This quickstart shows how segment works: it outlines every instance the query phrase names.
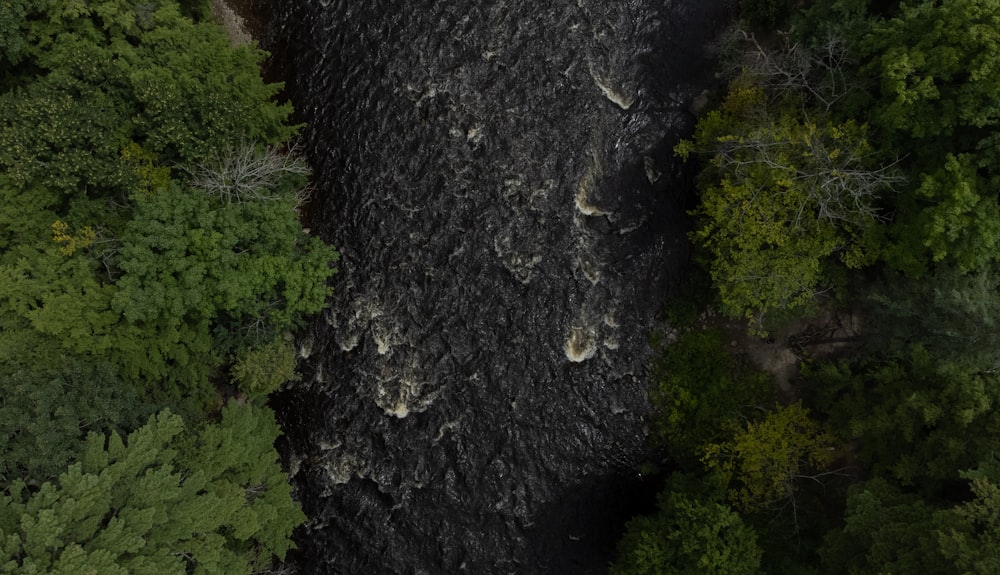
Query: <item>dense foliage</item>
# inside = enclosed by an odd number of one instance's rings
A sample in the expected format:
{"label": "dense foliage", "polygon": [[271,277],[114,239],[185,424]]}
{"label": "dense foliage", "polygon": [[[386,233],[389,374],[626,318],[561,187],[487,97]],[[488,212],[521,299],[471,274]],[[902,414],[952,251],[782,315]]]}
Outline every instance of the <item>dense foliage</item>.
{"label": "dense foliage", "polygon": [[90,434],[78,461],[61,474],[57,482],[46,482],[36,491],[26,491],[23,481],[12,482],[7,496],[0,497],[0,573],[41,574],[101,573],[106,574],[244,574],[260,563],[269,564],[272,556],[283,559],[290,545],[291,530],[305,518],[289,496],[290,487],[278,464],[273,442],[279,431],[267,409],[231,405],[223,410],[221,423],[186,432],[182,418],[164,411],[124,439],[118,435]]}
{"label": "dense foliage", "polygon": [[655,366],[656,383],[650,392],[650,401],[658,410],[653,432],[657,442],[661,445],[678,461],[689,461],[701,456],[700,449],[704,444],[724,439],[729,428],[742,419],[753,415],[754,409],[773,403],[770,377],[752,368],[747,359],[735,356],[726,350],[724,336],[719,330],[685,332],[673,343],[662,343],[662,353]]}
{"label": "dense foliage", "polygon": [[[31,363],[49,361],[53,344],[66,353],[110,363],[126,381],[157,390],[167,401],[186,397],[205,402],[212,392],[211,381],[233,351],[274,341],[322,306],[335,252],[301,232],[294,213],[304,184],[302,168],[292,162],[267,163],[282,154],[272,148],[289,138],[288,108],[270,103],[278,87],[262,83],[258,66],[261,54],[247,47],[234,47],[213,23],[188,21],[173,4],[50,2],[46,11],[24,22],[28,39],[8,89],[0,95],[0,191],[5,207],[0,215],[4,251],[0,258],[0,301],[10,333],[47,342],[33,347],[46,353]],[[256,193],[232,202],[204,183],[239,176],[221,157],[250,158],[236,167],[268,176],[252,180]]]}
{"label": "dense foliage", "polygon": [[[288,142],[298,128],[289,124],[290,107],[273,101],[281,86],[262,81],[260,67],[264,54],[252,46],[234,46],[201,0],[13,0],[0,3],[0,401],[0,573],[248,573],[286,554],[292,528],[303,521],[271,447],[278,431],[263,400],[283,383],[296,378],[292,331],[324,306],[337,252],[303,232],[296,213],[307,193],[308,170]],[[223,406],[236,393],[244,407]]]}
{"label": "dense foliage", "polygon": [[634,518],[628,525],[626,533],[619,544],[620,558],[610,569],[611,575],[759,575],[761,551],[757,544],[755,532],[727,505],[692,477],[676,474],[659,497],[655,515]]}
{"label": "dense foliage", "polygon": [[[1000,62],[1000,3],[995,0],[812,0],[780,13],[781,2],[740,2],[744,21],[720,41],[720,61],[728,86],[713,108],[702,114],[693,138],[676,147],[681,156],[702,161],[694,241],[716,293],[715,308],[748,323],[751,332],[770,332],[778,320],[805,319],[816,309],[848,308],[861,319],[860,333],[839,338],[837,351],[811,356],[805,347],[798,377],[783,393],[801,401],[768,409],[733,411],[744,391],[727,367],[741,361],[697,325],[661,351],[650,396],[658,411],[651,433],[668,459],[662,469],[681,469],[667,477],[663,498],[673,497],[675,477],[719,487],[747,527],[756,531],[763,573],[776,574],[986,574],[1000,571],[1000,498],[997,451],[1000,446],[997,264],[1000,212],[998,158],[1000,94],[995,73]],[[671,552],[680,538],[674,529],[691,511],[661,506],[656,515],[630,522],[615,567],[623,573],[696,573],[701,556]],[[722,494],[687,492],[701,506],[722,502]],[[695,533],[720,521],[705,511]],[[699,463],[678,455],[694,446],[703,457]]]}

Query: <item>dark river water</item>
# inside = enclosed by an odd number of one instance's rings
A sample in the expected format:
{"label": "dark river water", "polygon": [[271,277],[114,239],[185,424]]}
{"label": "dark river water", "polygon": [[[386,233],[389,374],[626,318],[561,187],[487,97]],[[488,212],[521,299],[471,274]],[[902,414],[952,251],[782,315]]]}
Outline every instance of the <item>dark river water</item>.
{"label": "dark river water", "polygon": [[713,80],[704,48],[725,18],[727,2],[699,0],[396,1],[290,0],[260,15],[262,45],[276,53],[271,72],[284,76],[305,129],[303,143],[316,172],[317,200],[312,209],[312,229],[343,252],[330,307],[299,339],[304,379],[274,400],[287,433],[282,448],[310,522],[299,532],[294,562],[302,574],[584,574],[605,572],[626,519],[648,501],[649,488],[637,473],[646,448],[648,334],[687,257],[685,211],[690,179],[670,151],[694,123],[687,106]]}

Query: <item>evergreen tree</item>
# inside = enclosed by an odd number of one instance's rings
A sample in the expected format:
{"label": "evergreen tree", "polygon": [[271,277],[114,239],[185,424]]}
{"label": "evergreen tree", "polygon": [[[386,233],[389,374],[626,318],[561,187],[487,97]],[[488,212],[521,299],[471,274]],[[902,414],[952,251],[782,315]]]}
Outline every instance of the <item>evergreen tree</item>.
{"label": "evergreen tree", "polygon": [[138,428],[153,410],[152,406],[141,398],[137,390],[121,382],[109,368],[98,369],[67,358],[56,370],[35,365],[31,370],[0,362],[0,368],[5,374],[3,384],[3,401],[0,405],[0,488],[18,479],[33,485],[56,478],[82,452],[87,432],[129,431]]}
{"label": "evergreen tree", "polygon": [[124,440],[115,432],[108,436],[90,434],[81,461],[70,466],[55,483],[45,483],[36,491],[26,490],[23,482],[15,482],[0,502],[0,574],[65,574],[178,575],[249,574],[255,562],[282,559],[291,545],[289,535],[304,517],[292,500],[272,444],[278,430],[271,416],[259,408],[230,405],[223,410],[222,421],[185,434],[182,418],[163,411]]}

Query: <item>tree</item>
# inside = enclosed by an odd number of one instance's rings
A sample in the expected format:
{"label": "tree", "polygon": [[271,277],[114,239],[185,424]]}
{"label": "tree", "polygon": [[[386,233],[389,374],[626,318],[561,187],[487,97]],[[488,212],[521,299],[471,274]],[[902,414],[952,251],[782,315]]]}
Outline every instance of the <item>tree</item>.
{"label": "tree", "polygon": [[994,268],[996,264],[986,264],[977,272],[963,272],[951,265],[939,265],[915,282],[900,274],[887,270],[876,280],[866,283],[860,298],[866,320],[866,340],[869,346],[888,357],[907,353],[907,348],[918,341],[933,357],[946,358],[949,363],[965,367],[972,372],[990,373],[1000,368],[1000,356],[997,352],[1000,341],[1000,278]]}
{"label": "tree", "polygon": [[657,412],[653,425],[655,440],[665,447],[673,458],[685,464],[699,456],[701,445],[722,440],[732,423],[758,406],[772,402],[773,386],[768,375],[754,369],[746,359],[735,355],[727,349],[724,335],[717,331],[695,331],[682,334],[676,342],[664,345],[654,364],[655,384],[650,392],[650,400]]}
{"label": "tree", "polygon": [[[122,379],[170,402],[202,403],[226,358],[246,345],[263,345],[323,306],[335,251],[303,235],[293,211],[303,189],[306,169],[301,161],[275,151],[297,128],[285,124],[291,108],[270,101],[280,87],[263,83],[258,65],[264,53],[247,47],[233,47],[214,22],[194,22],[181,16],[176,3],[129,0],[95,0],[88,2],[42,2],[8,15],[32,42],[23,47],[20,65],[7,71],[11,88],[0,93],[0,304],[4,327],[21,331],[20,341],[43,341],[91,363],[111,362]],[[277,168],[256,179],[255,200],[227,206],[188,185],[199,164],[230,155],[241,146],[268,151],[250,156],[253,161],[281,158]],[[202,2],[188,2],[189,8],[199,12]]]}
{"label": "tree", "polygon": [[849,495],[844,528],[829,533],[821,553],[826,574],[867,575],[874,573],[918,573],[930,575],[959,575],[954,565],[943,558],[938,549],[936,531],[943,528],[949,530],[956,525],[940,522],[944,517],[936,516],[934,507],[916,496],[901,493],[885,481],[872,480],[852,488]]}
{"label": "tree", "polygon": [[943,529],[938,532],[938,541],[943,556],[954,563],[960,572],[975,575],[987,575],[1000,572],[1000,485],[996,484],[1000,476],[1000,464],[995,457],[984,462],[977,469],[963,472],[962,477],[969,481],[974,498],[958,505],[946,512],[954,526],[949,529]]}
{"label": "tree", "polygon": [[810,44],[795,38],[791,33],[782,35],[783,45],[777,49],[766,47],[751,33],[737,26],[726,31],[720,39],[720,43],[723,75],[740,83],[750,81],[761,88],[773,103],[791,102],[804,106],[799,110],[805,117],[830,114],[840,101],[851,94],[855,87],[849,71],[850,49],[840,30],[826,30],[821,36],[817,34]]}
{"label": "tree", "polygon": [[740,0],[740,14],[742,18],[746,19],[752,27],[764,30],[769,30],[773,29],[786,20],[791,9],[789,0]]}
{"label": "tree", "polygon": [[102,281],[97,253],[103,248],[95,244],[64,254],[65,242],[50,232],[44,243],[20,245],[0,256],[0,304],[10,316],[23,318],[18,329],[35,331],[54,338],[66,351],[112,362],[122,377],[133,383],[159,382],[161,394],[173,402],[184,396],[199,402],[211,389],[207,382],[228,356],[244,347],[266,345],[324,306],[336,251],[302,232],[293,210],[297,200],[294,191],[278,188],[275,199],[218,205],[203,191],[174,187],[169,190],[136,196],[136,208],[116,246],[116,282]]}
{"label": "tree", "polygon": [[46,0],[5,0],[0,11],[0,74],[10,65],[16,65],[20,60],[27,44],[23,28],[24,28],[29,15],[40,10]]}
{"label": "tree", "polygon": [[39,68],[50,71],[43,80],[52,90],[65,91],[84,86],[103,91],[125,112],[123,128],[131,132],[131,139],[157,155],[160,163],[192,163],[244,140],[274,144],[287,140],[296,130],[285,123],[292,108],[272,102],[281,85],[263,83],[259,66],[265,53],[248,46],[232,46],[225,34],[213,21],[195,22],[182,16],[177,2],[148,3],[141,0],[93,0],[89,2],[50,2],[43,17],[32,19],[29,27],[35,40],[27,54]]}
{"label": "tree", "polygon": [[296,381],[301,378],[296,369],[296,353],[293,344],[284,337],[280,337],[269,343],[242,351],[236,359],[231,370],[233,382],[243,391],[253,398],[264,398],[285,383],[291,381]]}
{"label": "tree", "polygon": [[877,132],[877,147],[907,155],[902,165],[911,176],[909,186],[886,207],[895,217],[883,236],[880,256],[891,266],[913,277],[920,277],[942,262],[971,272],[994,260],[1000,237],[1000,214],[996,192],[1000,177],[1000,99],[995,71],[1000,65],[1000,6],[994,0],[957,0],[953,2],[922,1],[901,4],[890,19],[872,19],[865,34],[854,43],[860,60],[868,64],[859,67],[858,80],[867,84],[870,98],[860,98],[845,111],[868,119]]}
{"label": "tree", "polygon": [[271,416],[258,408],[230,406],[223,410],[221,423],[185,434],[182,418],[164,411],[123,441],[120,436],[91,434],[81,461],[70,466],[57,483],[44,483],[37,492],[26,491],[22,482],[15,482],[6,496],[0,497],[0,573],[37,574],[99,573],[113,575],[249,574],[255,561],[282,558],[290,547],[290,531],[305,518],[291,499],[272,444],[278,430]]}
{"label": "tree", "polygon": [[0,361],[0,371],[5,374],[2,386],[3,400],[0,410],[0,489],[18,478],[33,486],[56,478],[82,452],[87,432],[129,431],[138,428],[153,410],[152,406],[143,400],[132,386],[124,385],[109,368],[96,368],[75,360],[64,359],[58,369],[49,369],[37,364],[31,366],[32,371]]}
{"label": "tree", "polygon": [[[922,140],[958,136],[957,144],[966,136],[977,133],[969,128],[995,127],[1000,119],[1000,101],[997,96],[999,86],[995,72],[1000,64],[1000,6],[994,0],[954,0],[947,2],[922,0],[901,4],[896,17],[874,22],[868,36],[861,42],[859,60],[871,63],[862,71],[878,81],[872,120],[881,128]],[[948,145],[946,149],[914,150],[919,153],[967,152],[974,139],[965,141],[965,146]]]}
{"label": "tree", "polygon": [[976,469],[960,473],[968,482],[972,496],[963,501],[931,500],[898,490],[887,481],[875,479],[856,486],[850,491],[844,527],[830,533],[821,553],[826,572],[833,574],[866,575],[873,573],[920,573],[930,575],[992,575],[1000,568],[1000,489],[997,485],[997,461],[989,458]]}
{"label": "tree", "polygon": [[243,342],[254,344],[270,341],[284,331],[298,326],[304,316],[321,310],[330,291],[325,282],[335,271],[330,265],[339,257],[334,249],[303,233],[294,213],[297,199],[293,195],[220,205],[198,190],[175,187],[163,193],[136,198],[137,211],[123,234],[119,265],[124,275],[119,279],[113,305],[131,324],[173,328],[185,322],[198,326],[201,321],[224,330],[224,338],[217,338],[216,350],[233,350]]}
{"label": "tree", "polygon": [[683,484],[698,480],[678,475],[672,478],[658,499],[658,509],[655,515],[634,518],[628,523],[625,534],[619,542],[619,553],[609,572],[613,575],[755,575],[760,573],[761,552],[756,543],[756,534],[730,507],[709,497],[697,495]]}
{"label": "tree", "polygon": [[901,195],[897,202],[897,215],[886,231],[886,240],[881,255],[888,264],[912,277],[922,277],[936,266],[944,264],[956,267],[963,272],[972,272],[982,269],[996,258],[997,249],[1000,244],[1000,207],[997,203],[996,193],[989,180],[980,176],[976,156],[947,154],[943,159],[943,166],[920,175],[918,187]]}
{"label": "tree", "polygon": [[[901,180],[892,163],[881,163],[868,141],[867,127],[852,121],[834,122],[826,112],[843,87],[838,80],[810,84],[802,48],[782,58],[765,55],[754,41],[754,67],[731,83],[729,93],[719,109],[700,118],[693,142],[684,141],[675,149],[682,157],[699,150],[711,158],[701,178],[701,202],[695,213],[699,219],[693,238],[710,252],[709,271],[720,294],[723,313],[755,320],[758,330],[768,313],[802,309],[828,284],[824,269],[836,256],[849,267],[860,267],[873,261],[865,239],[869,230],[880,218],[877,200]],[[828,68],[819,70],[825,75],[835,74]],[[814,111],[815,102],[827,102]]]}
{"label": "tree", "polygon": [[979,371],[974,367],[954,363],[930,353],[921,345],[915,344],[902,355],[883,357],[860,357],[853,362],[822,366],[809,375],[809,386],[818,391],[817,403],[828,413],[832,428],[846,440],[858,439],[863,447],[860,456],[872,473],[893,479],[903,485],[935,489],[958,469],[972,467],[992,453],[1000,437],[1000,417],[995,408],[1000,400],[1000,387],[997,374]]}
{"label": "tree", "polygon": [[286,198],[287,192],[283,193],[282,187],[288,187],[290,179],[297,196],[296,200],[301,202],[306,199],[308,192],[296,176],[308,176],[311,170],[295,149],[286,154],[271,145],[259,151],[253,143],[245,142],[210,162],[203,163],[197,167],[191,185],[202,190],[226,204],[256,201],[278,201]]}
{"label": "tree", "polygon": [[796,507],[796,484],[802,480],[814,481],[836,472],[827,470],[833,460],[835,439],[810,418],[807,411],[799,402],[786,407],[779,405],[759,422],[748,422],[744,427],[737,429],[732,438],[724,442],[708,444],[704,448],[703,462],[709,471],[717,471],[736,484],[728,496],[738,510],[749,512],[765,510],[790,505],[794,514]]}

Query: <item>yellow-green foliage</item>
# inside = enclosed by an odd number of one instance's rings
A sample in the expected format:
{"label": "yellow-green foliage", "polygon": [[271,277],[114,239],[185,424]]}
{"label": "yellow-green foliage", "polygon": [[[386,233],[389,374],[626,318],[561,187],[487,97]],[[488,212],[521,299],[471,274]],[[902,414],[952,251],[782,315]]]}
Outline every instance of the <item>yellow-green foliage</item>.
{"label": "yellow-green foliage", "polygon": [[167,189],[170,179],[170,168],[155,165],[156,155],[143,149],[136,142],[130,142],[121,152],[121,158],[126,164],[131,165],[132,169],[139,181],[139,190],[145,194],[149,194]]}
{"label": "yellow-green foliage", "polygon": [[730,493],[731,502],[740,510],[749,512],[767,509],[793,497],[796,481],[825,471],[833,460],[835,439],[810,418],[808,410],[798,403],[786,407],[778,406],[758,422],[751,421],[737,429],[730,440],[706,445],[702,460],[709,471],[718,471],[735,483]]}
{"label": "yellow-green foliage", "polygon": [[91,226],[84,226],[74,233],[71,226],[61,220],[56,220],[52,225],[53,240],[60,245],[59,249],[62,254],[68,256],[73,254],[76,250],[88,247],[92,244],[96,237],[96,233]]}
{"label": "yellow-green foliage", "polygon": [[797,106],[769,103],[763,88],[745,76],[734,81],[720,109],[708,113],[699,121],[694,141],[684,141],[675,149],[683,158],[700,151],[708,157],[708,164],[701,178],[701,203],[695,211],[699,225],[691,236],[710,253],[709,272],[720,294],[722,310],[729,315],[755,320],[757,329],[767,314],[803,308],[828,284],[823,269],[832,259],[857,268],[872,261],[863,241],[867,229],[877,220],[876,197],[896,180],[889,169],[871,166],[872,149],[867,140],[867,128],[852,121],[838,122],[800,117]]}

